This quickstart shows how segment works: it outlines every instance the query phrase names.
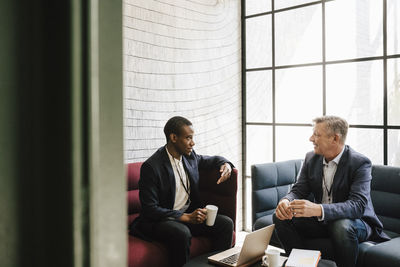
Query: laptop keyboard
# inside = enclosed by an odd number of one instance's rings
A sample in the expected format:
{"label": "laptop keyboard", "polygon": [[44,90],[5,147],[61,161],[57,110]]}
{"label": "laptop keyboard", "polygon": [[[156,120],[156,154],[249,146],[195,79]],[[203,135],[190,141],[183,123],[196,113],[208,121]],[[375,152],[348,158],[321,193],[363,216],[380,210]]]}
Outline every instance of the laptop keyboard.
{"label": "laptop keyboard", "polygon": [[237,253],[232,255],[220,260],[220,262],[227,264],[233,264],[237,263],[239,256],[240,252]]}

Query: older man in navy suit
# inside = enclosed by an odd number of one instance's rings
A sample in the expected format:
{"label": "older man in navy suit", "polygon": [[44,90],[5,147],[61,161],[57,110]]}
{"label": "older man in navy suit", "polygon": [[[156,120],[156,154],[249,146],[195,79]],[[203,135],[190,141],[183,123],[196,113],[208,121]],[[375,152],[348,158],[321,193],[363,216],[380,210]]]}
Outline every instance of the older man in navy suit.
{"label": "older man in navy suit", "polygon": [[[359,243],[367,240],[384,241],[389,239],[382,231],[383,226],[375,214],[370,196],[371,170],[371,163],[368,158],[344,144],[348,129],[348,124],[344,119],[333,116],[325,116],[314,119],[314,130],[310,140],[314,146],[314,150],[306,155],[299,177],[289,193],[279,202],[273,218],[279,238],[288,254],[292,248],[304,248],[303,238],[313,238],[328,237],[332,242],[334,249],[336,263],[341,267],[348,267],[356,265]],[[306,200],[311,192],[314,196],[314,202]]]}
{"label": "older man in navy suit", "polygon": [[224,250],[230,248],[232,243],[233,222],[229,217],[218,214],[213,226],[207,226],[204,222],[206,218],[206,210],[202,205],[202,201],[199,196],[199,168],[209,169],[216,168],[220,170],[221,176],[217,182],[219,184],[230,178],[233,165],[224,158],[219,156],[204,156],[196,154],[193,148],[195,144],[193,139],[194,131],[191,122],[185,118],[177,116],[168,120],[164,128],[167,144],[159,149],[148,159],[143,164],[140,171],[139,190],[139,196],[142,207],[141,215],[130,225],[131,233],[152,240],[157,240],[165,244],[170,256],[169,266],[180,267],[189,259],[191,236],[206,235],[213,239],[213,250]]}

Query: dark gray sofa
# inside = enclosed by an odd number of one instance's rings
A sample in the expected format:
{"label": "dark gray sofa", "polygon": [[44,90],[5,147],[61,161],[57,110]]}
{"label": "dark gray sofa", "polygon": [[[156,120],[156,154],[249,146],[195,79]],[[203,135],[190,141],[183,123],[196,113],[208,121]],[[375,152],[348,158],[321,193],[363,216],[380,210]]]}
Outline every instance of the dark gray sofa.
{"label": "dark gray sofa", "polygon": [[[386,242],[377,244],[369,241],[362,243],[360,246],[357,266],[363,266],[367,267],[378,266],[400,266],[400,168],[380,165],[373,165],[372,169],[371,196],[375,211],[384,226],[384,230],[392,239]],[[272,216],[280,199],[287,194],[296,179],[301,167],[301,160],[292,160],[282,162],[259,164],[251,166],[252,184],[252,208],[253,230],[272,224]],[[332,246],[329,239],[307,240],[306,245],[309,249],[316,249],[317,247],[321,250],[323,258],[329,259],[333,259],[333,253]],[[282,247],[275,233],[271,241],[272,246],[273,245]]]}

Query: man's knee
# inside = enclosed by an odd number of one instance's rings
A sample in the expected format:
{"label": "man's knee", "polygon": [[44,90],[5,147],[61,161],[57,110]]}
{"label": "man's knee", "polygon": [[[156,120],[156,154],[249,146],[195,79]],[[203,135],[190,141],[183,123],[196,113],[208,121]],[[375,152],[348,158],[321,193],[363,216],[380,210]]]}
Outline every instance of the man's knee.
{"label": "man's knee", "polygon": [[272,217],[272,220],[275,225],[275,227],[278,227],[283,224],[288,224],[286,223],[290,220],[281,220],[277,217],[275,213],[274,213]]}
{"label": "man's knee", "polygon": [[167,222],[162,228],[163,234],[167,236],[167,240],[183,244],[189,244],[192,237],[192,235],[190,229],[185,225],[181,223],[177,222]]}
{"label": "man's knee", "polygon": [[221,225],[223,229],[233,232],[234,224],[231,218],[227,216],[223,215],[218,215],[216,219],[216,224],[217,224]]}
{"label": "man's knee", "polygon": [[191,231],[190,230],[187,226],[182,224],[182,226],[175,230],[172,234],[172,240],[176,240],[178,242],[190,243],[190,241],[192,237]]}
{"label": "man's knee", "polygon": [[352,238],[356,236],[356,234],[354,226],[354,220],[348,219],[341,219],[331,222],[329,227],[331,236],[333,239],[340,240],[346,239],[350,237]]}

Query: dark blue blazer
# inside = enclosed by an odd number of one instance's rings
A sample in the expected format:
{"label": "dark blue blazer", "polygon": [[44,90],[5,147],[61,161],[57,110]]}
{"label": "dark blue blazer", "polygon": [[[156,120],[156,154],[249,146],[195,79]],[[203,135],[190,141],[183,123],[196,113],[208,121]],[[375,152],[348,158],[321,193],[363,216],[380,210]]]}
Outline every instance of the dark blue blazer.
{"label": "dark blue blazer", "polygon": [[[144,162],[140,170],[139,189],[139,197],[142,209],[138,218],[131,223],[130,227],[131,233],[145,238],[151,236],[152,224],[169,219],[176,219],[183,215],[182,211],[173,210],[176,187],[175,178],[171,164],[165,146],[159,149],[148,159]],[[202,207],[203,204],[199,196],[199,168],[204,169],[219,169],[221,165],[227,162],[234,166],[224,158],[219,156],[203,156],[196,154],[193,149],[190,156],[183,155],[182,159],[184,167],[190,179],[190,196],[191,204],[186,212],[191,212],[197,208]]]}
{"label": "dark blue blazer", "polygon": [[[361,219],[371,227],[371,233],[370,240],[377,241],[384,241],[389,239],[387,235],[382,232],[383,226],[375,214],[371,199],[370,192],[372,176],[371,175],[371,163],[369,159],[346,145],[344,151],[337,167],[332,186],[332,192],[333,204],[322,204],[324,211],[324,220],[328,221],[346,218],[351,219]],[[286,197],[290,200],[297,199],[306,199],[312,192],[316,203],[322,203],[323,156],[316,154],[312,151],[307,154],[297,181],[292,188]]]}

